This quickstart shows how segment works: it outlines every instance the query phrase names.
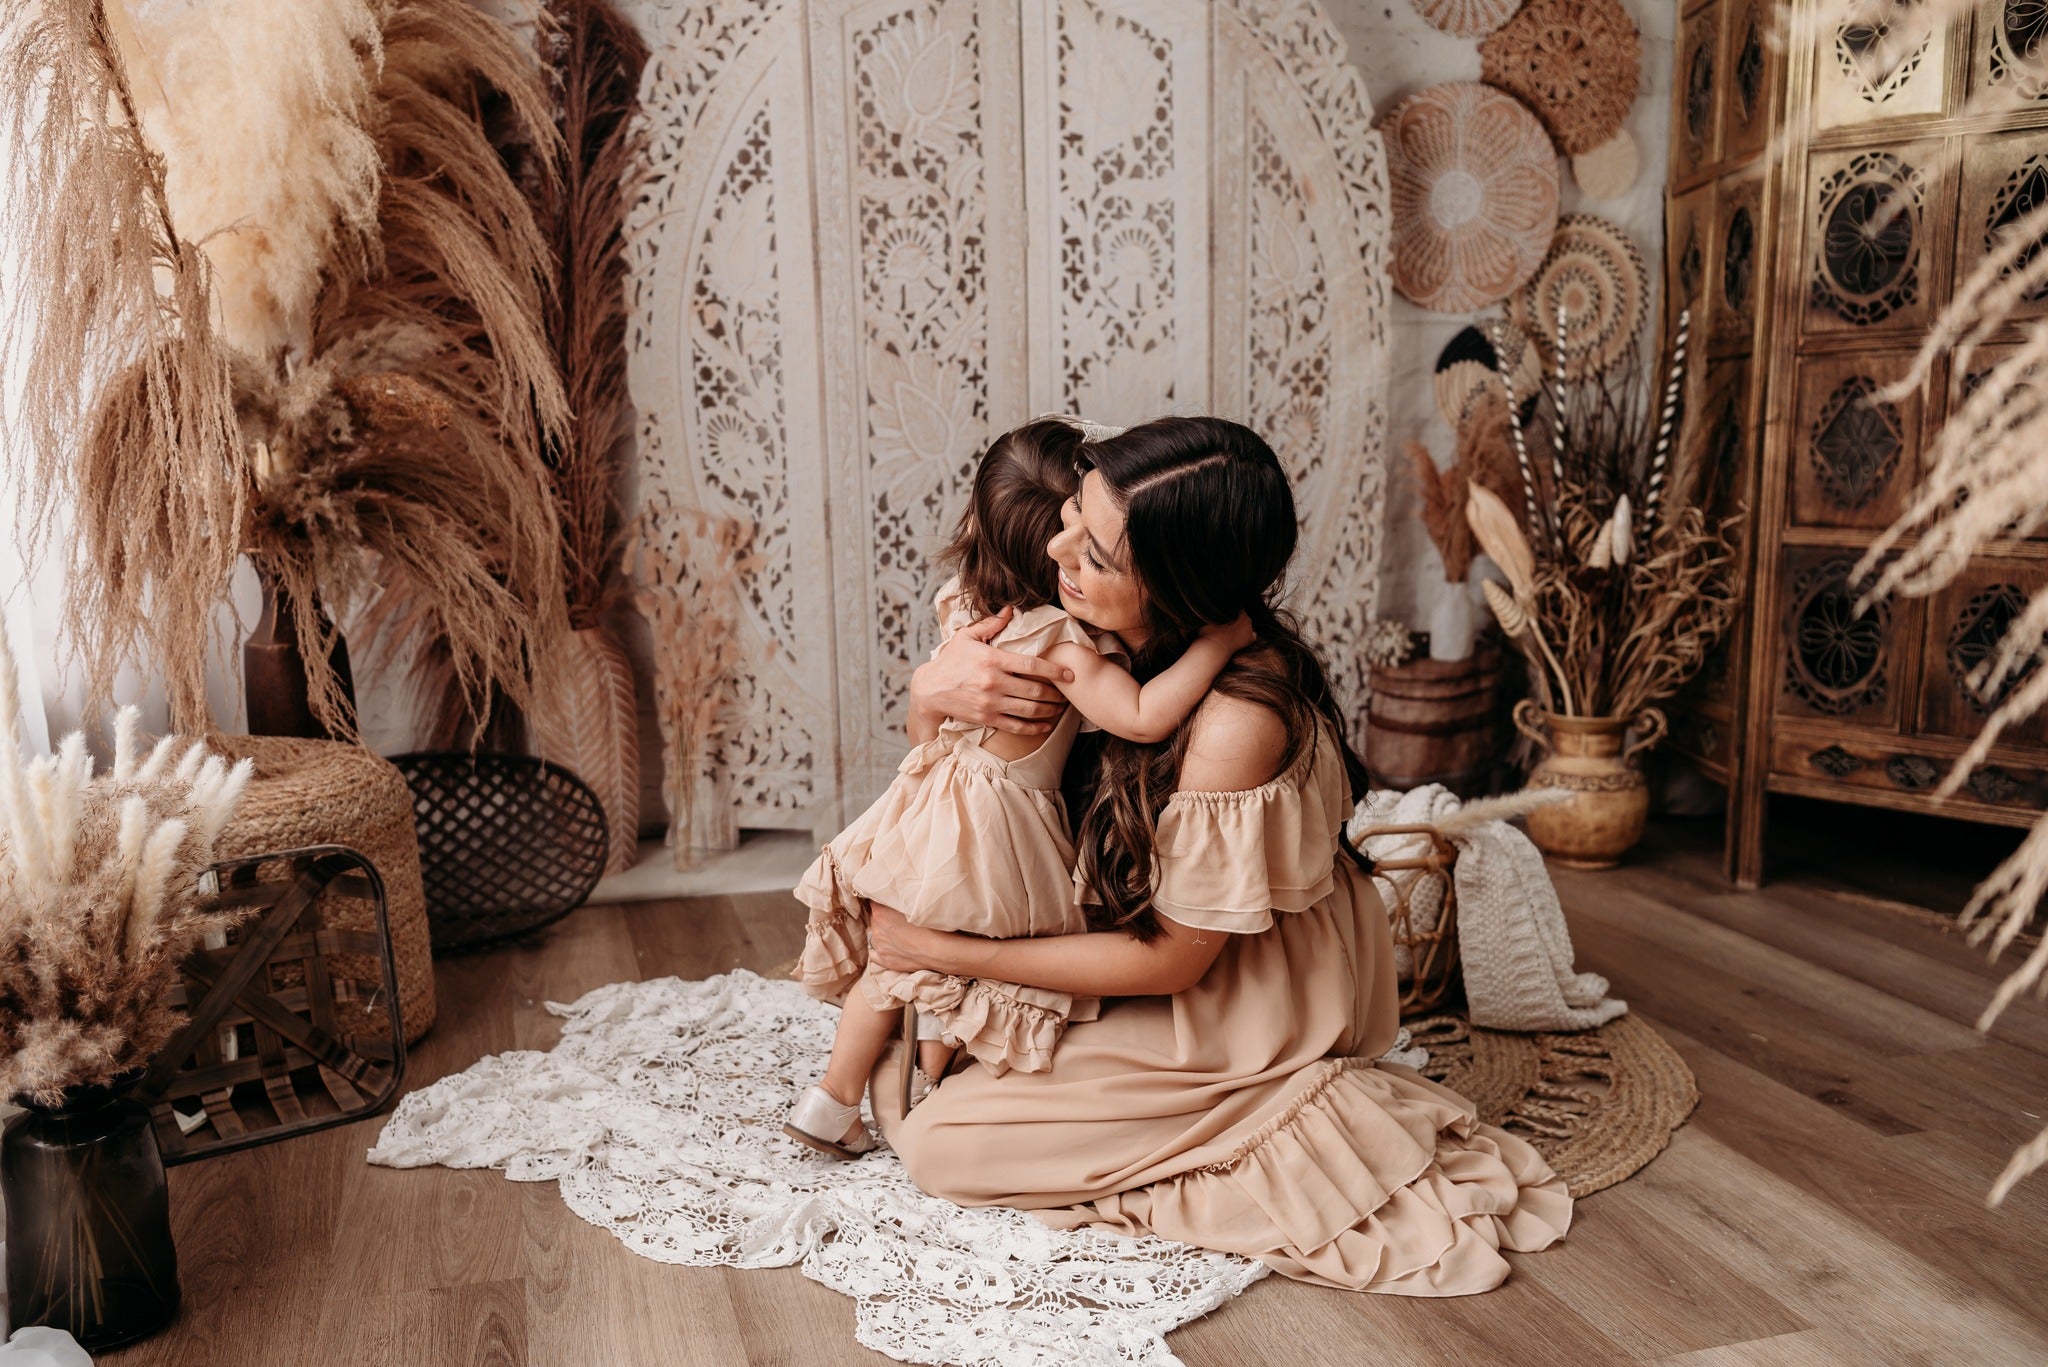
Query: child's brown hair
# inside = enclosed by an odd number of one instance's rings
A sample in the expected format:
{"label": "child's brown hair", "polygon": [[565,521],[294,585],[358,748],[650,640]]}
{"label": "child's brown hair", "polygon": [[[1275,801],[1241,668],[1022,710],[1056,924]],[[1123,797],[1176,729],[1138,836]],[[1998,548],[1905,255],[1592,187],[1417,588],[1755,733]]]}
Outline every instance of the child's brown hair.
{"label": "child's brown hair", "polygon": [[996,437],[981,458],[974,477],[968,507],[939,563],[959,576],[964,593],[977,612],[990,615],[1010,606],[1021,612],[1057,601],[1056,568],[1048,554],[1048,543],[1061,529],[1061,507],[1074,493],[1080,479],[1074,466],[1083,435],[1075,425],[1063,419],[1039,418]]}

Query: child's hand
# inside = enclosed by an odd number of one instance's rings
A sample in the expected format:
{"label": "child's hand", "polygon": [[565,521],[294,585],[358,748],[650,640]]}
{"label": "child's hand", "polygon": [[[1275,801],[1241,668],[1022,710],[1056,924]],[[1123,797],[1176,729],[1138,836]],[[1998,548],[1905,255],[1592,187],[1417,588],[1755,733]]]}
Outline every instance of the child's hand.
{"label": "child's hand", "polygon": [[1204,627],[1201,634],[1205,637],[1223,641],[1233,654],[1248,647],[1256,640],[1256,633],[1249,616],[1241,613],[1235,621],[1227,624],[1211,624]]}

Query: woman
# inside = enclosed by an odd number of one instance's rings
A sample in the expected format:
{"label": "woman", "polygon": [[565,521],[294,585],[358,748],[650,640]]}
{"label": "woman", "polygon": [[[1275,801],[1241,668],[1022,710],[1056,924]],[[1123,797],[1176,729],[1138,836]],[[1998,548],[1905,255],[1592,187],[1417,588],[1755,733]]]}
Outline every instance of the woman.
{"label": "woman", "polygon": [[[1078,882],[1094,905],[1091,933],[999,942],[929,930],[875,907],[870,953],[886,967],[987,977],[1107,1000],[1097,1020],[1072,1024],[1045,1072],[997,1077],[976,1066],[952,1075],[905,1119],[884,1114],[885,1133],[923,1189],[968,1205],[1004,1204],[1035,1211],[1052,1224],[1154,1234],[1258,1258],[1293,1277],[1343,1287],[1425,1296],[1483,1292],[1508,1275],[1500,1249],[1539,1250],[1564,1235],[1572,1206],[1563,1184],[1528,1144],[1477,1121],[1469,1102],[1409,1071],[1371,1062],[1392,1045],[1399,1024],[1389,925],[1370,882],[1339,848],[1338,832],[1364,782],[1321,668],[1293,625],[1271,605],[1297,538],[1291,491],[1272,450],[1249,429],[1217,419],[1163,419],[1087,446],[1082,487],[1051,547],[1067,612],[1130,645],[1139,677],[1175,657],[1201,626],[1251,613],[1259,634],[1170,741],[1153,747],[1106,741],[1093,791],[1077,824]],[[1037,677],[963,634],[913,680],[913,733],[923,738],[947,715],[1027,733],[1058,712]],[[1170,553],[1193,543],[1212,549],[1203,558]]]}

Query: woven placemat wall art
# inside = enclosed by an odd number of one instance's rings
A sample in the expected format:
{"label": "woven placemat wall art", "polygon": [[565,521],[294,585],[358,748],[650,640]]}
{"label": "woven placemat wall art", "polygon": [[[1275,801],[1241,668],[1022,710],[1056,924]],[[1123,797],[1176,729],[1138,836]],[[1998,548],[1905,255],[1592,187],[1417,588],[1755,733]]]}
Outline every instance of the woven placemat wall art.
{"label": "woven placemat wall art", "polygon": [[1548,255],[1532,280],[1510,300],[1509,311],[1514,326],[1537,342],[1547,374],[1557,366],[1560,309],[1563,315],[1564,371],[1570,380],[1586,379],[1609,370],[1624,358],[1643,327],[1647,315],[1648,273],[1643,257],[1623,228],[1595,214],[1564,215]]}
{"label": "woven placemat wall art", "polygon": [[1411,0],[1411,4],[1418,14],[1438,30],[1460,37],[1479,38],[1496,31],[1514,15],[1523,0]]}
{"label": "woven placemat wall art", "polygon": [[1557,223],[1559,184],[1558,160],[1540,122],[1512,97],[1478,82],[1450,82],[1426,89],[1398,103],[1383,120],[1392,208],[1392,278],[1399,293],[1420,306],[1443,312],[1472,312],[1504,299],[1533,275],[1548,248]]}
{"label": "woven placemat wall art", "polygon": [[1699,1103],[1698,1087],[1690,1068],[1664,1038],[1635,1015],[1625,1015],[1597,1029],[1577,1034],[1522,1034],[1472,1027],[1462,1014],[1441,1013],[1404,1021],[1415,1041],[1430,1052],[1422,1073],[1474,1101],[1481,1119],[1502,1127],[1533,1144],[1565,1180],[1573,1197],[1582,1197],[1626,1180],[1657,1156]]}
{"label": "woven placemat wall art", "polygon": [[1565,154],[1574,155],[1602,146],[1619,131],[1636,97],[1640,81],[1641,41],[1636,25],[1617,0],[1531,0],[1518,14],[1480,44],[1483,80],[1518,97],[1534,111]]}

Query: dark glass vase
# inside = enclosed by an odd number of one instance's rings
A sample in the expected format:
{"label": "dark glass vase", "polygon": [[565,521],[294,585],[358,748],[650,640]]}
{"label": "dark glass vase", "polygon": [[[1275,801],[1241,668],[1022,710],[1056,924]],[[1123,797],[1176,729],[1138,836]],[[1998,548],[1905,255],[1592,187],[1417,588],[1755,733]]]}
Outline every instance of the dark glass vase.
{"label": "dark glass vase", "polygon": [[176,1315],[180,1297],[164,1167],[147,1110],[115,1087],[74,1088],[58,1108],[29,1107],[7,1121],[0,1143],[0,1180],[6,1203],[6,1280],[10,1326],[45,1325],[69,1331],[87,1351],[95,1353],[138,1340],[166,1326]]}

